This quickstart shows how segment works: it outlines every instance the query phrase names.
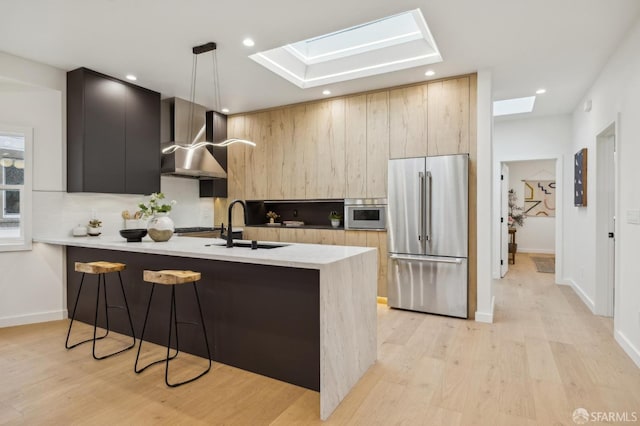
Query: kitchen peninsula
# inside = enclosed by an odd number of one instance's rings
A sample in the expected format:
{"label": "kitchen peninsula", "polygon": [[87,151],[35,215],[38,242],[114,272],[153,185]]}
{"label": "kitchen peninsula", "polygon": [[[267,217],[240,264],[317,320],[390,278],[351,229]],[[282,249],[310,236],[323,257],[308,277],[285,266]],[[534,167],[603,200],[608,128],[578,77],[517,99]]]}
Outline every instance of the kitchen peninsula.
{"label": "kitchen peninsula", "polygon": [[[208,335],[213,344],[212,356],[214,360],[311,389],[320,392],[320,417],[326,420],[357,381],[376,360],[376,251],[370,248],[305,244],[288,244],[272,249],[225,248],[221,239],[175,237],[164,243],[155,243],[146,239],[139,243],[128,243],[120,237],[101,236],[97,237],[50,237],[38,239],[38,242],[67,246],[67,299],[70,304],[77,291],[80,278],[73,268],[73,262],[103,260],[127,263],[123,277],[136,332],[140,333],[150,286],[142,281],[142,269],[191,269],[202,273],[199,289]],[[148,325],[150,341],[161,343],[166,341],[166,318],[157,318]],[[196,339],[190,339],[190,327],[181,327],[180,350],[203,356]],[[78,309],[78,318],[88,320],[93,313],[89,293],[93,286],[87,286]],[[180,321],[191,321],[192,310],[178,306]],[[116,314],[111,329],[126,334],[126,325],[117,323]],[[161,294],[153,303],[168,305],[168,295]],[[191,298],[177,293],[178,303],[187,303]],[[108,296],[113,304],[118,298],[116,291]]]}

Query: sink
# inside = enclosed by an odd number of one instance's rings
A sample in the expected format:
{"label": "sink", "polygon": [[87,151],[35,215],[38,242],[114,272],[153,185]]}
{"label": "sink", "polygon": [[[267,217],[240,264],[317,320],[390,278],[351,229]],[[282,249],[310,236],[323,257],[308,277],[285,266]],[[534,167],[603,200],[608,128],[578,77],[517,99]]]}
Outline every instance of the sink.
{"label": "sink", "polygon": [[[257,246],[258,249],[271,249],[283,247],[287,246],[287,244],[280,244],[262,243],[258,243]],[[234,247],[251,248],[251,243],[243,242],[234,242],[233,245]],[[205,246],[208,246],[214,245],[217,246],[226,246],[226,243],[219,243],[215,244],[210,244]]]}

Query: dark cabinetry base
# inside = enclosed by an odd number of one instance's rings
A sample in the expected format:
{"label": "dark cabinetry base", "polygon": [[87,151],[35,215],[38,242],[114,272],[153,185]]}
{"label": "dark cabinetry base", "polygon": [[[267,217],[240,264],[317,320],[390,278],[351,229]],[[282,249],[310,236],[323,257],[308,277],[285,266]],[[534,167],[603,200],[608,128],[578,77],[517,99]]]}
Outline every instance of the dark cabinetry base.
{"label": "dark cabinetry base", "polygon": [[[101,260],[126,263],[128,268],[121,272],[135,328],[136,338],[140,336],[152,285],[142,280],[143,270],[186,269],[202,272],[202,279],[198,284],[208,339],[212,347],[212,360],[318,391],[320,387],[320,337],[319,270],[313,270],[249,264],[74,247],[67,247],[67,294],[76,295],[80,281],[80,274],[74,272],[73,263]],[[171,289],[159,285],[155,292],[145,334],[145,341],[166,345],[168,333],[168,314],[171,301]],[[176,291],[179,320],[200,322],[198,309],[189,286],[180,286]],[[206,357],[206,351],[202,345],[202,332],[196,327],[185,327],[180,333],[180,350]],[[85,289],[77,309],[76,319],[89,323],[93,321],[96,295]],[[110,322],[111,330],[130,335],[127,320],[117,321]],[[121,296],[115,291],[108,299],[117,302]]]}

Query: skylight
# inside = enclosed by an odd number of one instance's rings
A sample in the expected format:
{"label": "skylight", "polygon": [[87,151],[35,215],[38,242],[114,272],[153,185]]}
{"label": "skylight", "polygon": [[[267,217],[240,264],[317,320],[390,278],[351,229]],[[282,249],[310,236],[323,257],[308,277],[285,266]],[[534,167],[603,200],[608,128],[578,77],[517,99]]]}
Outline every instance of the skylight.
{"label": "skylight", "polygon": [[353,27],[301,41],[251,55],[250,58],[301,88],[307,88],[440,62],[442,58],[420,10],[416,9]]}
{"label": "skylight", "polygon": [[536,97],[531,95],[530,97],[526,97],[509,99],[497,101],[493,101],[493,116],[499,116],[516,114],[523,113],[528,113],[533,111],[534,106]]}

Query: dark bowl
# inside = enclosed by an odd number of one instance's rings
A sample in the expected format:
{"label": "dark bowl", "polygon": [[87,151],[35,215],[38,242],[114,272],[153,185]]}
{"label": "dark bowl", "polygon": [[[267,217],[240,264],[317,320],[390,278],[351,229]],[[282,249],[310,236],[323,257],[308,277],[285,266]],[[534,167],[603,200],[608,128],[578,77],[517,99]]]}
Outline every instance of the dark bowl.
{"label": "dark bowl", "polygon": [[128,242],[141,242],[143,237],[147,236],[147,230],[145,229],[124,229],[119,231],[120,235],[125,238]]}

